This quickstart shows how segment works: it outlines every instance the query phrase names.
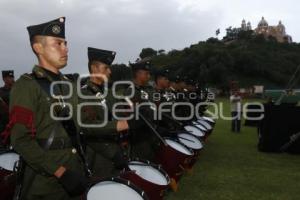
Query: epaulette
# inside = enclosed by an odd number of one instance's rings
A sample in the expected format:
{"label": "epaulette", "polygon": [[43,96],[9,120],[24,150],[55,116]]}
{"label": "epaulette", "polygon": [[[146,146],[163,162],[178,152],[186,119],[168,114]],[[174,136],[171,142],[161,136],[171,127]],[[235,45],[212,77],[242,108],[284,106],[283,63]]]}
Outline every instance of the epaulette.
{"label": "epaulette", "polygon": [[32,73],[26,73],[22,75],[21,76],[21,77],[26,79],[33,80],[34,78]]}

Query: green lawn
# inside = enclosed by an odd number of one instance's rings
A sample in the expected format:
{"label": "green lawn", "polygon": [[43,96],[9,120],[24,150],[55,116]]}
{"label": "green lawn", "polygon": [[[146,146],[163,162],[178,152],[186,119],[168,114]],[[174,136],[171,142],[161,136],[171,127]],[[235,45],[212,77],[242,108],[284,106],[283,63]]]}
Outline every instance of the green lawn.
{"label": "green lawn", "polygon": [[[187,174],[181,179],[178,193],[169,193],[165,199],[170,200],[243,200],[300,200],[300,155],[278,154],[262,153],[257,151],[257,133],[255,128],[242,126],[242,130],[240,134],[235,134],[230,131],[230,121],[218,120],[213,133],[206,144],[198,162],[194,167],[194,171],[192,175]],[[229,106],[227,100],[221,99],[225,104],[225,114],[229,115]]]}

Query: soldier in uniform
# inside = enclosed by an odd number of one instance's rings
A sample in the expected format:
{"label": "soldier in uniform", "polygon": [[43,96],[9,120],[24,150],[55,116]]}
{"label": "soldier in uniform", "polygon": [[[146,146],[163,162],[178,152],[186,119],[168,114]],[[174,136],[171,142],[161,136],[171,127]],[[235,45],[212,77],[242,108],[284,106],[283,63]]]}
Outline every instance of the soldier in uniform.
{"label": "soldier in uniform", "polygon": [[[155,153],[159,146],[159,142],[158,138],[140,116],[135,116],[135,119],[139,119],[132,123],[132,121],[129,121],[130,135],[130,158],[138,158],[153,161],[155,157]],[[142,103],[151,103],[151,96],[153,98],[154,88],[148,85],[150,78],[150,68],[151,64],[150,61],[142,61],[144,60],[131,64],[130,64],[133,74],[133,82],[134,86],[128,88],[125,92],[125,96],[130,96],[133,92],[133,97],[130,99],[133,104],[133,107],[137,108],[138,105]],[[150,106],[144,105],[146,106],[140,106],[138,112],[135,112],[143,115],[154,127],[154,118],[153,111]]]}
{"label": "soldier in uniform", "polygon": [[[88,153],[95,176],[102,177],[108,177],[117,175],[120,169],[123,169],[127,163],[121,147],[121,143],[120,139],[124,131],[128,129],[127,121],[123,120],[119,120],[119,121],[112,119],[112,107],[115,101],[110,90],[106,87],[111,73],[110,65],[111,65],[115,57],[116,52],[94,48],[88,47],[88,57],[89,59],[88,68],[91,75],[86,84],[82,86],[81,90],[83,95],[94,98],[93,100],[89,99],[83,99],[83,101],[97,103],[102,105],[87,105],[82,108],[82,120],[84,124],[100,126],[98,124],[105,124],[104,128],[88,128],[84,130],[88,147]],[[103,95],[107,92],[106,96]]]}
{"label": "soldier in uniform", "polygon": [[160,108],[165,110],[164,111],[162,115],[162,119],[157,121],[158,126],[159,125],[161,133],[166,136],[173,136],[172,132],[176,132],[175,131],[178,125],[172,116],[172,106],[175,100],[175,98],[174,94],[170,91],[169,86],[170,88],[170,82],[168,77],[169,75],[169,70],[167,69],[161,69],[156,72],[154,77],[155,83],[155,91],[156,95],[160,98],[156,99],[155,97],[154,102],[162,107]]}
{"label": "soldier in uniform", "polygon": [[168,76],[169,76],[169,70],[167,69],[163,70],[158,70],[155,74],[155,92],[160,94],[159,102],[170,102],[174,101],[174,95],[169,91],[170,83]]}
{"label": "soldier in uniform", "polygon": [[12,70],[4,70],[6,71],[2,71],[2,77],[4,82],[4,86],[0,88],[0,133],[3,131],[8,121],[8,115],[9,99],[10,91],[14,83],[14,71]]}
{"label": "soldier in uniform", "polygon": [[[63,200],[80,199],[79,196],[85,191],[87,183],[87,179],[84,172],[83,160],[79,153],[78,148],[74,148],[74,138],[77,138],[77,128],[73,128],[72,138],[68,131],[61,121],[53,118],[53,116],[60,117],[63,108],[56,98],[48,94],[51,82],[59,81],[72,82],[60,73],[60,69],[64,68],[67,64],[68,56],[68,52],[67,43],[65,39],[65,17],[61,18],[41,24],[27,27],[29,34],[32,49],[38,60],[38,65],[34,66],[31,74],[24,74],[17,80],[11,92],[10,107],[10,120],[6,130],[6,136],[10,135],[11,143],[16,152],[20,154],[27,164],[25,169],[24,176],[22,194],[22,198],[28,200]],[[56,87],[53,86],[56,97],[63,96],[67,96],[70,92],[70,88],[64,84],[60,85],[56,84]],[[75,113],[78,99],[77,95],[71,95],[71,98],[59,98],[60,102],[69,103],[72,107],[66,106]],[[57,109],[51,112],[51,105],[58,103]],[[67,118],[71,114],[66,114]]]}

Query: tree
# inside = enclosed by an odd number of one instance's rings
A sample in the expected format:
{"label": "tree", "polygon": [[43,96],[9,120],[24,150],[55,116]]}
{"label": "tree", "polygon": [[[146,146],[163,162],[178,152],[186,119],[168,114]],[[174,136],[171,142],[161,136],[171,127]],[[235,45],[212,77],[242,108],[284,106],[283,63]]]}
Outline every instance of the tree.
{"label": "tree", "polygon": [[143,48],[140,54],[139,55],[140,58],[143,59],[147,57],[152,57],[157,56],[157,53],[159,53],[155,50],[151,48]]}

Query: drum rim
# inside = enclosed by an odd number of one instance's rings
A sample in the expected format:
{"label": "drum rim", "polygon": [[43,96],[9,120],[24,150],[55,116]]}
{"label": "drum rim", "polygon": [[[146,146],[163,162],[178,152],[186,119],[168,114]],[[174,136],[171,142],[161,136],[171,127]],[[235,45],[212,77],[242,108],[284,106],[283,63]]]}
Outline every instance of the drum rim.
{"label": "drum rim", "polygon": [[[137,158],[132,158],[128,160],[128,163],[132,161],[136,161],[141,162],[148,164],[152,167],[156,169],[164,175],[164,176],[167,180],[168,186],[171,182],[171,179],[167,172],[163,169],[161,164],[156,164],[152,162],[149,161],[149,160]],[[153,185],[154,184],[162,186],[165,186],[163,185],[162,185],[151,182]],[[145,180],[149,182],[148,180],[144,179]]]}
{"label": "drum rim", "polygon": [[[206,129],[207,130],[202,130],[196,126],[194,125],[187,125],[183,127],[189,126],[193,127],[202,132],[204,134],[201,136],[194,135],[194,136],[199,137],[204,137],[208,130],[204,127],[201,125],[202,127]],[[186,128],[185,131],[187,131]],[[187,133],[189,133],[188,131]]]}
{"label": "drum rim", "polygon": [[178,136],[181,134],[188,135],[193,137],[200,142],[201,146],[201,148],[200,149],[196,149],[189,147],[185,144],[180,141],[180,138],[178,138],[178,141],[185,146],[190,149],[194,151],[197,150],[195,151],[199,151],[203,149],[204,147],[204,146],[201,141],[201,140],[196,137],[195,135],[188,133],[179,133]]}
{"label": "drum rim", "polygon": [[100,179],[96,182],[96,181],[90,185],[89,186],[84,195],[85,199],[87,200],[87,196],[91,188],[97,184],[102,182],[109,181],[119,183],[125,185],[129,187],[135,191],[145,200],[150,200],[145,191],[140,188],[134,184],[130,181],[123,178],[117,177],[112,177],[108,178]]}
{"label": "drum rim", "polygon": [[200,117],[202,118],[206,121],[210,122],[211,123],[215,123],[215,120],[212,118],[205,116]]}
{"label": "drum rim", "polygon": [[[208,130],[209,131],[213,129],[213,126],[208,122],[204,120],[201,120],[199,123],[197,120],[197,124],[198,123]],[[206,123],[206,125],[205,125],[201,123]],[[210,127],[207,127],[208,126]]]}
{"label": "drum rim", "polygon": [[[198,122],[193,122],[194,123],[186,126],[193,126],[196,127],[197,129],[200,129],[201,131],[205,131],[206,132],[209,131],[206,127],[201,124],[199,124]],[[201,126],[201,128],[197,127],[197,126]],[[201,129],[202,128],[202,129]]]}
{"label": "drum rim", "polygon": [[[191,154],[191,155],[186,154],[180,151],[179,152],[176,148],[175,150],[182,154],[186,156],[194,156],[195,155],[194,150],[187,147],[183,144],[178,141],[178,138],[166,137],[164,137],[165,141],[167,139],[172,141],[175,142],[176,142],[181,145],[188,150]],[[168,146],[170,146],[169,144]]]}
{"label": "drum rim", "polygon": [[[194,122],[200,125],[206,129],[208,131],[212,130],[213,129],[212,125],[208,124],[210,123],[204,120],[202,120],[199,122],[200,121]],[[206,123],[206,125],[204,125],[200,122],[202,122]],[[206,126],[207,124],[209,126],[209,128]]]}

